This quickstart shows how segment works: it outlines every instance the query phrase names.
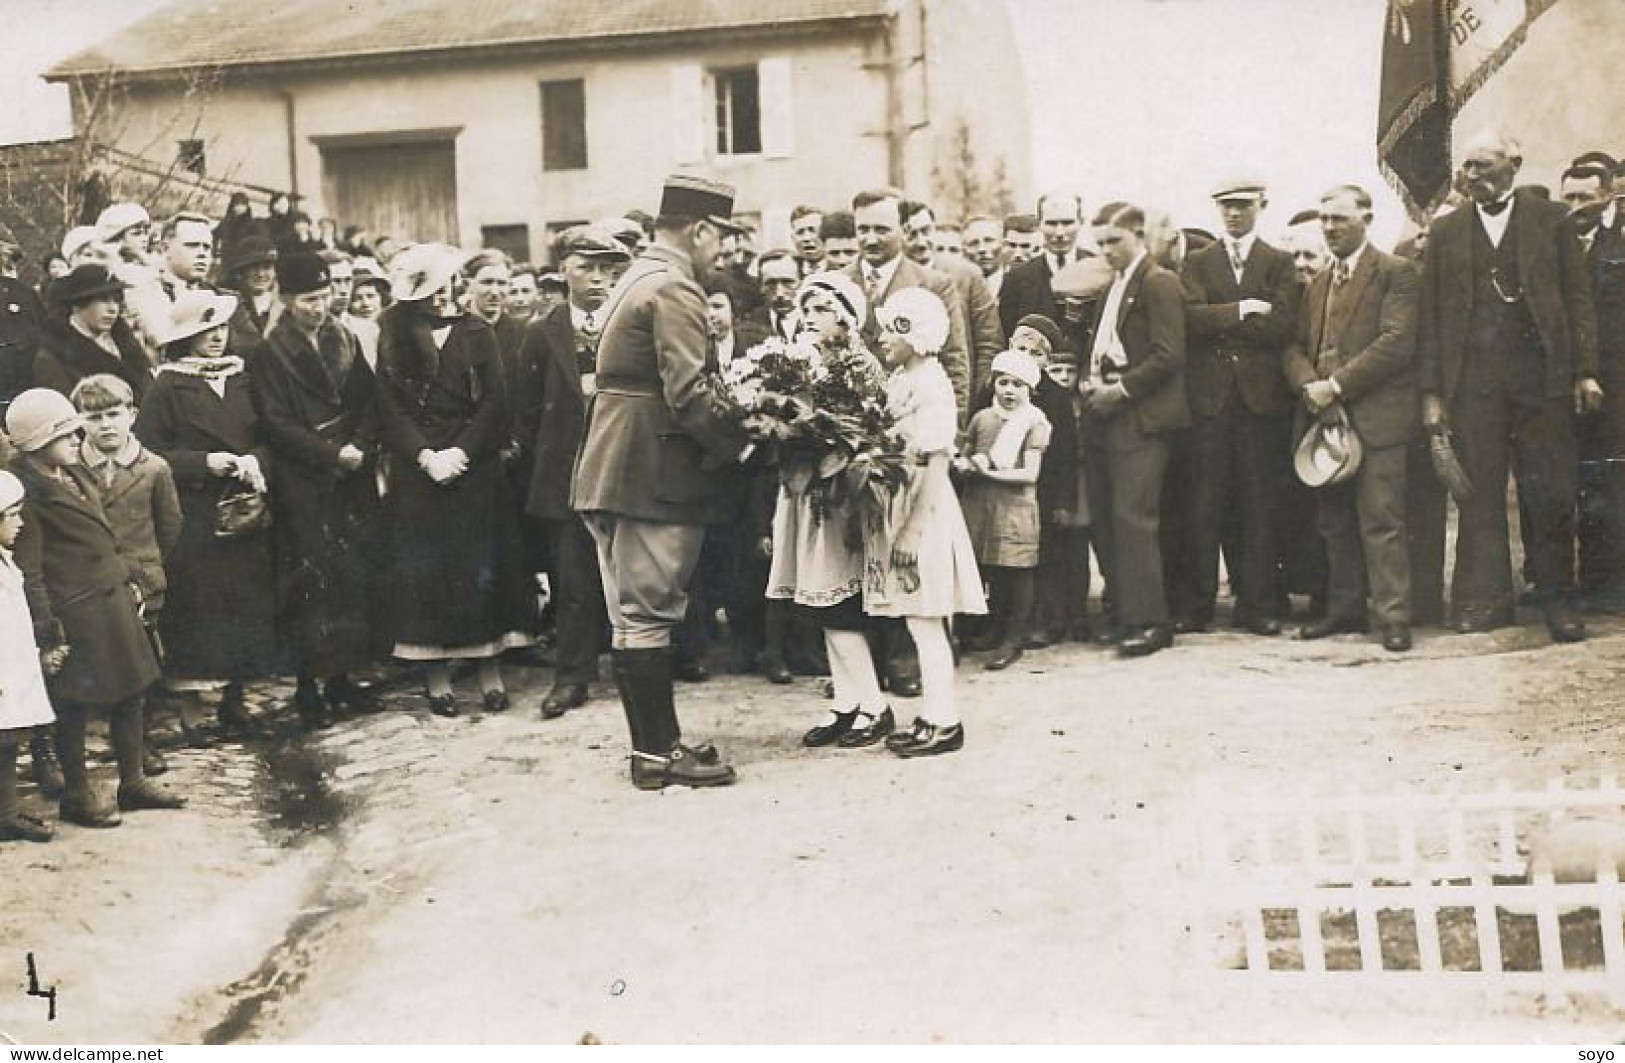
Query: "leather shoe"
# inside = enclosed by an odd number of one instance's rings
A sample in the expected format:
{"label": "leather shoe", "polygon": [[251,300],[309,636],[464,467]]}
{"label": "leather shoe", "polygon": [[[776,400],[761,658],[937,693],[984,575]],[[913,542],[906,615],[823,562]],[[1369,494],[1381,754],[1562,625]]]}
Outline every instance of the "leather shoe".
{"label": "leather shoe", "polygon": [[1173,625],[1173,631],[1178,634],[1195,634],[1206,633],[1209,628],[1209,622],[1196,618],[1183,618],[1176,621]]}
{"label": "leather shoe", "polygon": [[690,661],[675,665],[673,672],[674,678],[682,681],[696,683],[708,681],[711,677],[709,670],[701,663],[697,661]]}
{"label": "leather shoe", "polygon": [[1128,658],[1146,657],[1173,645],[1173,637],[1170,627],[1155,625],[1127,635],[1118,645],[1118,652],[1120,656]]}
{"label": "leather shoe", "polygon": [[542,719],[555,719],[562,716],[569,710],[585,704],[588,699],[588,688],[581,684],[556,684],[544,700],[541,706]]}
{"label": "leather shoe", "polygon": [[160,776],[168,771],[168,766],[164,757],[155,749],[148,747],[143,754],[143,774],[149,777]]}
{"label": "leather shoe", "polygon": [[835,720],[812,727],[803,735],[802,742],[805,747],[814,748],[831,745],[848,733],[859,714],[859,710],[854,709],[847,712],[834,714]]}
{"label": "leather shoe", "polygon": [[962,724],[942,726],[925,723],[912,733],[910,741],[891,747],[893,753],[902,758],[909,758],[938,755],[961,750],[964,742],[964,732]]}
{"label": "leather shoe", "polygon": [[370,714],[382,710],[382,703],[372,691],[357,684],[347,678],[329,680],[324,687],[324,697],[330,709],[340,709],[353,714]]}
{"label": "leather shoe", "polygon": [[1009,667],[1023,656],[1023,648],[1019,645],[1007,645],[997,651],[984,665],[984,669],[988,671],[1000,671]]}
{"label": "leather shoe", "polygon": [[509,698],[505,689],[495,689],[482,692],[483,705],[487,712],[498,713],[506,711],[509,706]]}
{"label": "leather shoe", "polygon": [[1389,652],[1408,652],[1413,646],[1411,630],[1407,625],[1391,625],[1384,628],[1382,636],[1382,647]]}
{"label": "leather shoe", "polygon": [[435,715],[447,718],[453,718],[459,715],[459,711],[454,694],[435,695],[430,693],[428,700],[431,712]]}
{"label": "leather shoe", "polygon": [[896,731],[885,738],[885,745],[890,750],[895,750],[914,741],[917,735],[921,734],[925,728],[929,726],[923,718],[917,716],[905,731]]}
{"label": "leather shoe", "polygon": [[[876,717],[859,709],[855,711],[858,718],[846,732],[838,737],[837,744],[839,748],[856,748],[870,746],[880,741],[895,730],[895,719],[889,707]],[[861,726],[857,726],[860,719],[866,722]]]}
{"label": "leather shoe", "polygon": [[43,822],[25,814],[20,813],[0,820],[0,841],[17,841],[48,842],[53,836],[53,831]]}
{"label": "leather shoe", "polygon": [[1546,604],[1543,608],[1543,614],[1549,632],[1554,642],[1567,643],[1584,641],[1587,637],[1587,631],[1583,620],[1567,602],[1553,601]]}
{"label": "leather shoe", "polygon": [[297,688],[294,700],[295,707],[302,724],[307,731],[319,730],[331,725],[333,721],[329,704],[319,692],[314,681],[303,681]]}
{"label": "leather shoe", "polygon": [[147,780],[129,785],[120,785],[118,792],[117,803],[120,811],[156,810],[180,809],[186,805],[185,799],[166,790]]}
{"label": "leather shoe", "polygon": [[923,691],[922,683],[919,677],[891,677],[885,685],[888,692],[898,697],[907,698],[920,697]]}
{"label": "leather shoe", "polygon": [[764,677],[771,683],[777,685],[785,685],[793,682],[793,676],[790,670],[782,660],[768,660],[761,665],[761,671]]}
{"label": "leather shoe", "polygon": [[1047,648],[1055,642],[1060,640],[1051,637],[1048,631],[1041,630],[1034,632],[1028,636],[1024,644],[1024,648],[1038,650]]}
{"label": "leather shoe", "polygon": [[670,785],[698,787],[731,785],[736,779],[736,773],[732,767],[721,762],[719,757],[707,758],[694,749],[678,743],[666,756],[636,752],[632,753],[631,772],[634,785],[641,790],[658,790]]}
{"label": "leather shoe", "polygon": [[78,797],[64,796],[59,805],[59,819],[63,822],[94,829],[118,827],[122,821],[116,810],[97,800],[93,795],[86,794]]}
{"label": "leather shoe", "polygon": [[1298,630],[1297,639],[1306,641],[1317,640],[1341,634],[1367,633],[1368,623],[1364,620],[1327,617],[1304,625]]}

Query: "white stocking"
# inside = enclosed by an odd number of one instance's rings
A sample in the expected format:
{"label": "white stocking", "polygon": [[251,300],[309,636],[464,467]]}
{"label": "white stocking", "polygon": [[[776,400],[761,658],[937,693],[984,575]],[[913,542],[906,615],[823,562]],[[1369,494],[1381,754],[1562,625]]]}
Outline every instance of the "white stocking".
{"label": "white stocking", "polygon": [[824,635],[835,695],[832,712],[850,712],[854,707],[876,716],[886,709],[887,703],[881,691],[867,638],[860,632],[825,628]]}
{"label": "white stocking", "polygon": [[907,617],[906,624],[916,648],[920,665],[922,689],[922,718],[929,723],[943,728],[959,723],[954,694],[954,661],[944,621],[941,617]]}

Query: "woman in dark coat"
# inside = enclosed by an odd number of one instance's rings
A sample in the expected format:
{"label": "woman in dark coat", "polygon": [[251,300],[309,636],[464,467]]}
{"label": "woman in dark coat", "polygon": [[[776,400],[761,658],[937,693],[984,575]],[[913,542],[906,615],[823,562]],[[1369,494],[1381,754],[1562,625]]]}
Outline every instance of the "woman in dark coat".
{"label": "woman in dark coat", "polygon": [[423,244],[399,253],[392,267],[394,305],[381,316],[378,361],[383,438],[391,457],[386,519],[390,528],[396,657],[426,662],[430,707],[439,715],[457,715],[449,670],[450,659],[479,659],[479,680],[486,708],[497,712],[507,706],[498,655],[509,647],[530,644],[535,621],[536,589],[523,555],[518,518],[499,456],[508,439],[502,360],[490,326],[458,311],[454,286],[462,255],[445,245]]}
{"label": "woman in dark coat", "polygon": [[389,650],[379,609],[381,556],[377,483],[378,415],[375,378],[352,334],[329,315],[330,281],[326,264],[315,254],[293,254],[278,261],[278,280],[286,311],[263,345],[248,358],[263,441],[276,460],[277,480],[273,497],[280,629],[299,667],[296,705],[307,728],[324,725],[332,708],[371,710],[373,701],[349,681],[348,672],[367,666]]}
{"label": "woman in dark coat", "polygon": [[261,444],[251,382],[240,357],[227,353],[228,326],[237,298],[205,291],[187,293],[176,300],[163,365],[142,404],[134,428],[139,440],[171,464],[184,517],[180,539],[167,563],[170,586],[160,624],[169,678],[198,688],[212,681],[227,681],[218,710],[221,725],[238,730],[249,724],[243,710],[243,680],[278,671],[274,623],[275,593],[272,542],[268,527],[225,537],[216,534],[221,500],[250,490],[265,492],[269,473],[269,456]]}

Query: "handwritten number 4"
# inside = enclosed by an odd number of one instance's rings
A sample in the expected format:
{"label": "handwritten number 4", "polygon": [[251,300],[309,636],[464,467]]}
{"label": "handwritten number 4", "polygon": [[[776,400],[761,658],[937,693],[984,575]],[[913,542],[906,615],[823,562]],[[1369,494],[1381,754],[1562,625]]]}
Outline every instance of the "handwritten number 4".
{"label": "handwritten number 4", "polygon": [[41,989],[39,982],[34,954],[30,951],[26,957],[28,983],[27,996],[45,998],[48,1003],[48,1021],[55,1021],[56,1015],[57,989],[54,985],[46,989]]}

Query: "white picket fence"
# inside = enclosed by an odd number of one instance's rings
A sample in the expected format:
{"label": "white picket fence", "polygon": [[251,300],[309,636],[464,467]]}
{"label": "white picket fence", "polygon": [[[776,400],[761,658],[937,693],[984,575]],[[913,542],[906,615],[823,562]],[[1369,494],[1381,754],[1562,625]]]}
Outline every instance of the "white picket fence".
{"label": "white picket fence", "polygon": [[[1530,866],[1527,847],[1531,834],[1580,813],[1625,811],[1625,792],[1609,774],[1594,788],[1572,788],[1555,779],[1544,791],[1516,792],[1504,784],[1491,792],[1444,792],[1397,796],[1300,794],[1297,800],[1238,801],[1219,794],[1204,802],[1204,883],[1211,912],[1231,933],[1239,916],[1247,971],[1285,977],[1321,976],[1342,980],[1411,978],[1441,984],[1467,982],[1546,992],[1603,993],[1613,1005],[1625,1006],[1625,893],[1613,857],[1599,859],[1594,882],[1558,882],[1543,859]],[[1565,962],[1560,915],[1594,909],[1600,925],[1602,967],[1576,967]],[[1418,970],[1384,968],[1378,912],[1413,912]],[[1534,970],[1503,970],[1504,945],[1498,912],[1534,918],[1540,959]],[[1328,970],[1322,915],[1353,912],[1359,957],[1359,970]],[[1460,970],[1462,944],[1449,967],[1440,941],[1441,912],[1458,913],[1470,910],[1476,932],[1477,970]],[[1271,950],[1292,945],[1294,939],[1267,934],[1266,911],[1295,912],[1303,969],[1272,969]]]}

